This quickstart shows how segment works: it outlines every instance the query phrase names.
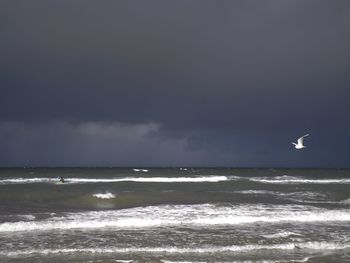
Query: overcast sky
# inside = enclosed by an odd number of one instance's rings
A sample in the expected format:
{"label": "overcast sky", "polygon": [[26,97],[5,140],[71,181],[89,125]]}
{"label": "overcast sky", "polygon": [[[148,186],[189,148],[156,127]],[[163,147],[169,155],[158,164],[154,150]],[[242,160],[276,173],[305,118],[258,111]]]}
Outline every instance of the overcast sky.
{"label": "overcast sky", "polygon": [[[115,1],[62,0],[58,1],[24,1],[2,0],[0,4],[0,166],[228,166],[307,167],[350,167],[350,1],[330,0],[300,1],[286,0],[227,0],[207,1],[203,0]],[[297,152],[290,143],[306,133],[312,133],[305,141],[307,148]]]}

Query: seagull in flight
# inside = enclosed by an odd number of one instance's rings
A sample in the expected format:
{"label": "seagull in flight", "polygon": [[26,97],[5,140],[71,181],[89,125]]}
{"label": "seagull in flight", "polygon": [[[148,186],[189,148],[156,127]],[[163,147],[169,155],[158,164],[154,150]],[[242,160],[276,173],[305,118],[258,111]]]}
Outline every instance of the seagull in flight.
{"label": "seagull in flight", "polygon": [[303,145],[303,141],[305,137],[309,136],[311,134],[307,134],[301,137],[297,140],[297,143],[293,142],[292,141],[292,145],[293,143],[296,149],[301,149],[307,147]]}

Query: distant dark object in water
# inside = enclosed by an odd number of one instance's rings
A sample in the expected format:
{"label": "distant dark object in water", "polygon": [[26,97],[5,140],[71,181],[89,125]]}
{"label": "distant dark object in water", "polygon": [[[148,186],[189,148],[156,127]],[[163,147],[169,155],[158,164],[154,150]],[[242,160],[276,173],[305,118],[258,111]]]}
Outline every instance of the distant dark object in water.
{"label": "distant dark object in water", "polygon": [[65,181],[63,177],[61,175],[59,179],[61,181],[59,182],[65,183]]}
{"label": "distant dark object in water", "polygon": [[301,249],[301,247],[296,245],[294,245],[294,248],[297,249]]}

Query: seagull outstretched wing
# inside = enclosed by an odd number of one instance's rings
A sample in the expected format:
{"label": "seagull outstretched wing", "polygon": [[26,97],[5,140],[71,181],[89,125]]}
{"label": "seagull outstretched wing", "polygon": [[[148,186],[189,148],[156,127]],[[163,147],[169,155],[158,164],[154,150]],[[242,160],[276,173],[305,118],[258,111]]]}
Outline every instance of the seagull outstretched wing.
{"label": "seagull outstretched wing", "polygon": [[307,134],[303,136],[298,139],[297,141],[299,145],[303,145],[303,141],[305,137],[309,136],[309,134]]}

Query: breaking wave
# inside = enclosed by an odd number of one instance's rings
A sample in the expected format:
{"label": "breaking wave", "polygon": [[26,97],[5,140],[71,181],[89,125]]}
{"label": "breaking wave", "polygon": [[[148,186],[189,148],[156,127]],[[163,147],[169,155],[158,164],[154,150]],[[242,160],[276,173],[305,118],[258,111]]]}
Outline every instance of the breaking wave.
{"label": "breaking wave", "polygon": [[59,180],[55,178],[9,178],[7,179],[1,179],[0,181],[0,185],[11,184],[19,184],[36,183],[55,183],[59,182]]}
{"label": "breaking wave", "polygon": [[[68,184],[97,183],[129,182],[158,183],[184,183],[207,182],[234,181],[241,181],[254,182],[268,184],[350,184],[350,178],[315,179],[291,176],[283,175],[285,176],[265,177],[245,177],[230,175],[196,175],[198,176],[184,177],[126,177],[104,178],[65,178],[65,183],[60,183],[57,178],[42,177],[32,178],[26,178],[22,177],[14,178],[6,178],[0,179],[0,185],[11,184],[47,183],[58,183],[62,185]],[[248,190],[252,193],[260,194],[263,193],[255,190]],[[141,172],[149,171],[144,169],[135,169]]]}
{"label": "breaking wave", "polygon": [[192,248],[192,247],[187,248],[179,247],[137,247],[121,248],[117,247],[97,248],[72,248],[50,249],[37,249],[13,251],[1,251],[0,255],[4,255],[9,257],[24,256],[34,254],[59,254],[82,253],[102,254],[113,253],[121,254],[128,253],[141,253],[164,254],[188,254],[192,253],[201,254],[211,253],[240,252],[246,252],[260,250],[292,250],[297,249],[320,250],[324,251],[329,250],[341,250],[350,248],[350,244],[342,244],[330,242],[304,242],[302,243],[287,243],[268,245],[244,245],[240,246],[236,245],[230,246],[212,246]]}
{"label": "breaking wave", "polygon": [[301,236],[300,234],[292,232],[287,231],[283,231],[281,232],[272,234],[264,235],[262,235],[266,238],[272,239],[277,238],[283,238],[291,236]]}
{"label": "breaking wave", "polygon": [[[227,181],[231,179],[226,176],[199,176],[197,177],[135,177],[113,178],[66,178],[64,183],[60,183],[60,185],[70,184],[75,183],[102,183],[125,182],[143,182],[148,183],[146,182],[155,183],[174,183],[178,182],[182,183],[191,182],[214,182]],[[5,184],[18,184],[41,183],[59,183],[58,179],[54,178],[12,178],[10,179],[4,179],[0,180],[0,184],[4,185]]]}
{"label": "breaking wave", "polygon": [[327,179],[311,179],[299,177],[290,176],[284,175],[285,176],[265,177],[257,177],[249,178],[250,181],[263,183],[272,184],[350,184],[350,179],[348,178]]}
{"label": "breaking wave", "polygon": [[115,195],[109,192],[105,192],[107,193],[99,193],[93,194],[94,197],[102,199],[110,199],[115,198]]}
{"label": "breaking wave", "polygon": [[280,192],[264,190],[237,190],[239,191],[234,191],[234,193],[245,194],[262,195],[267,195],[265,194],[272,195],[276,195],[280,193]]}
{"label": "breaking wave", "polygon": [[63,230],[72,229],[128,229],[141,228],[164,227],[181,227],[186,226],[191,227],[204,228],[227,225],[250,224],[259,222],[269,224],[275,224],[289,222],[303,222],[307,223],[314,222],[324,223],[331,222],[346,222],[350,221],[350,211],[347,209],[337,209],[329,210],[322,208],[317,208],[312,206],[290,205],[258,205],[219,206],[210,204],[204,204],[200,205],[168,205],[141,207],[118,210],[98,211],[71,213],[67,213],[62,216],[58,216],[54,215],[44,220],[8,222],[0,224],[0,232],[37,231]]}
{"label": "breaking wave", "polygon": [[149,172],[149,170],[147,169],[140,169],[134,168],[133,171],[136,172]]}
{"label": "breaking wave", "polygon": [[345,205],[350,205],[350,198],[343,200],[338,203]]}

